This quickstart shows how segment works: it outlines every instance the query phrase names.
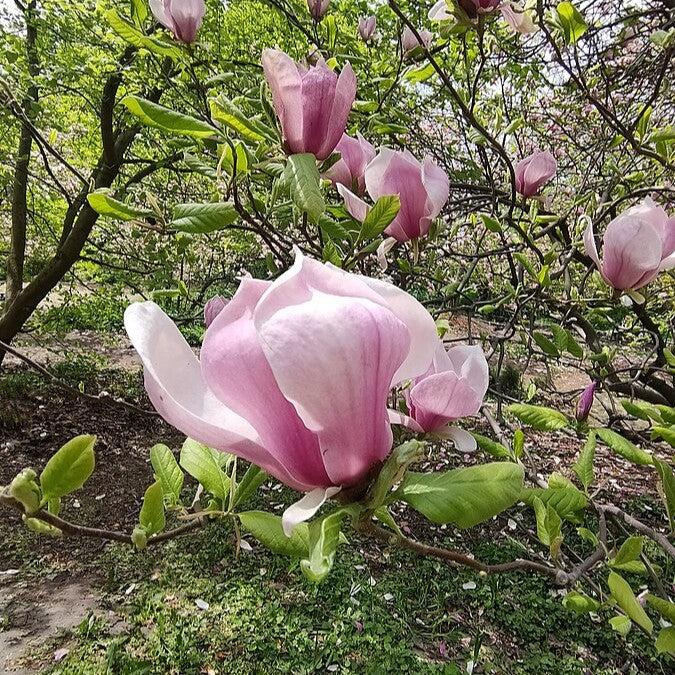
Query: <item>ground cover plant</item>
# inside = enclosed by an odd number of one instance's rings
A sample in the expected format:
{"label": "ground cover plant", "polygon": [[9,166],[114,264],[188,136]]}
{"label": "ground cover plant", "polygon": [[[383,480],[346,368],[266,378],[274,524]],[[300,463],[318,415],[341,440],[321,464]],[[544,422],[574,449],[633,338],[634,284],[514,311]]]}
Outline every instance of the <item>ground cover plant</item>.
{"label": "ground cover plant", "polygon": [[342,0],[16,2],[2,13],[2,151],[4,286],[0,318],[1,474],[4,667],[87,672],[669,672],[675,655],[673,580],[675,497],[672,450],[675,445],[673,94],[669,73],[675,42],[672,2],[531,2],[450,0],[433,3]]}

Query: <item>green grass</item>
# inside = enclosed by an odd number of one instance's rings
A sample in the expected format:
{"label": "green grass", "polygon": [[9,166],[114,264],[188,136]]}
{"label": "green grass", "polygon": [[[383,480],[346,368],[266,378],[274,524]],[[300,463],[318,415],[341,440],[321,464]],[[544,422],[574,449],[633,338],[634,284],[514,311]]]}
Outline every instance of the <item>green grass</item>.
{"label": "green grass", "polygon": [[[104,602],[124,617],[128,629],[121,635],[110,635],[105,621],[82,622],[67,659],[51,669],[50,673],[196,673],[212,671],[219,673],[322,673],[337,665],[340,673],[461,673],[475,654],[483,672],[536,674],[615,673],[627,659],[636,658],[645,669],[654,651],[650,643],[633,630],[627,643],[602,624],[564,610],[548,581],[524,573],[487,578],[402,552],[382,553],[370,550],[369,542],[356,540],[340,549],[334,570],[321,586],[310,585],[287,559],[274,556],[256,546],[254,552],[233,556],[229,527],[215,523],[199,535],[170,543],[161,549],[138,553],[119,545],[109,548],[97,565],[107,573]],[[490,562],[515,557],[519,551],[485,542],[475,553]],[[196,600],[208,602],[208,609],[197,608]],[[470,580],[477,588],[462,588]],[[124,593],[133,582],[133,592]]]}

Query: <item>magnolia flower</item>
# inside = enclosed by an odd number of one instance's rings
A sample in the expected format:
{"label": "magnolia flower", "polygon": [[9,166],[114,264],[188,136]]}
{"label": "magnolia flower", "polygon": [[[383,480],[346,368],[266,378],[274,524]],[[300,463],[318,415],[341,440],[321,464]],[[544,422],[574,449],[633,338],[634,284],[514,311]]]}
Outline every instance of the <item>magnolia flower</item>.
{"label": "magnolia flower", "polygon": [[531,197],[535,195],[541,187],[555,176],[557,169],[557,162],[551,153],[547,151],[537,151],[518,162],[515,168],[516,186],[516,190],[525,197]]}
{"label": "magnolia flower", "polygon": [[330,4],[330,0],[307,0],[307,4],[310,14],[315,21],[320,22],[326,13]]}
{"label": "magnolia flower", "polygon": [[490,13],[497,9],[502,0],[458,0],[458,4],[470,18],[475,18],[480,13]]}
{"label": "magnolia flower", "polygon": [[448,426],[448,423],[469,415],[474,415],[479,411],[488,388],[489,378],[488,365],[481,346],[455,346],[446,351],[442,342],[438,340],[432,363],[427,371],[413,380],[411,388],[405,393],[410,416],[422,431],[453,439],[460,449],[466,451],[475,449],[475,441],[467,432]]}
{"label": "magnolia flower", "polygon": [[376,28],[376,17],[373,15],[360,18],[358,24],[358,31],[359,35],[364,42],[367,43],[373,39]]}
{"label": "magnolia flower", "polygon": [[209,327],[219,313],[220,313],[227,303],[227,301],[223,296],[217,295],[208,300],[204,308],[204,322],[207,328]]}
{"label": "magnolia flower", "polygon": [[[410,295],[385,282],[355,275],[302,256],[298,251],[294,265],[273,282],[244,278],[231,301],[223,308],[206,331],[199,361],[170,318],[153,302],[136,303],[127,308],[124,319],[127,332],[144,365],[146,390],[153,405],[167,422],[194,439],[219,450],[232,453],[259,466],[290,487],[309,494],[289,510],[284,522],[289,532],[295,522],[312,515],[326,499],[342,488],[363,483],[389,454],[393,440],[386,400],[392,387],[429,369],[437,337],[434,321],[425,308]],[[401,415],[392,414],[397,423]]]}
{"label": "magnolia flower", "polygon": [[187,44],[194,43],[205,12],[205,0],[149,0],[150,8],[155,19],[171,31],[175,38]]}
{"label": "magnolia flower", "polygon": [[275,49],[265,49],[262,56],[264,73],[272,92],[274,108],[280,120],[285,147],[289,153],[312,153],[320,160],[326,159],[333,151],[345,130],[348,116],[356,94],[356,79],[350,64],[346,63],[339,76],[329,68],[321,58],[317,65],[304,69],[283,52]]}
{"label": "magnolia flower", "polygon": [[362,194],[365,188],[365,170],[367,165],[376,155],[375,148],[358,132],[356,139],[344,133],[335,149],[342,157],[324,173],[324,177],[335,185],[340,184],[348,188],[353,189]]}
{"label": "magnolia flower", "polygon": [[[380,197],[390,195],[398,195],[401,202],[400,211],[384,233],[400,242],[417,238],[426,234],[435,218],[439,215],[449,196],[449,181],[446,173],[430,158],[426,157],[422,163],[416,160],[408,150],[396,151],[383,147],[377,156],[367,166],[365,172],[365,187],[370,197],[375,201]],[[338,190],[343,198],[348,211],[358,222],[363,222],[370,209],[369,205],[342,185],[338,185]]]}
{"label": "magnolia flower", "polygon": [[421,46],[427,49],[431,43],[433,35],[431,32],[423,29],[417,30],[420,40],[415,35],[410,28],[406,25],[403,30],[400,40],[403,51],[406,54]]}
{"label": "magnolia flower", "polygon": [[675,218],[669,218],[664,209],[655,203],[651,198],[647,198],[640,204],[627,210],[610,222],[603,236],[603,260],[600,260],[594,238],[593,225],[590,220],[584,234],[584,244],[587,255],[592,258],[605,282],[617,290],[637,290],[652,281],[660,272],[675,267]]}
{"label": "magnolia flower", "polygon": [[535,32],[539,29],[534,22],[530,14],[524,10],[521,6],[513,3],[505,2],[499,7],[502,17],[509,27],[515,32],[522,34],[530,34]]}
{"label": "magnolia flower", "polygon": [[579,422],[584,422],[588,417],[594,400],[594,396],[598,383],[594,380],[584,389],[580,396],[577,406],[575,418]]}
{"label": "magnolia flower", "polygon": [[447,0],[440,0],[429,10],[428,17],[432,21],[442,21],[451,19],[453,15],[446,1]]}

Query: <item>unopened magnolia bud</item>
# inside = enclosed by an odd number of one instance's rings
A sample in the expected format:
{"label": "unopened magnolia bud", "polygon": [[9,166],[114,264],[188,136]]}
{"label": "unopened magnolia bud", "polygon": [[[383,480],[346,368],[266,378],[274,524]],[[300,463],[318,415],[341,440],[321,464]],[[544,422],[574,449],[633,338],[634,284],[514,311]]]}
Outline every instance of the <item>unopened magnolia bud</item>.
{"label": "unopened magnolia bud", "polygon": [[308,9],[312,17],[315,21],[320,22],[326,13],[331,0],[307,0]]}
{"label": "unopened magnolia bud", "polygon": [[208,328],[216,317],[227,304],[227,300],[223,296],[217,295],[208,300],[204,308],[204,321],[207,328]]}
{"label": "unopened magnolia bud", "polygon": [[131,537],[133,543],[139,551],[145,549],[147,545],[147,535],[145,529],[139,526],[134,528]]}
{"label": "unopened magnolia bud", "polygon": [[594,399],[594,394],[598,385],[597,381],[593,381],[583,391],[579,399],[576,411],[576,420],[579,422],[584,422],[588,418]]}
{"label": "unopened magnolia bud", "polygon": [[36,474],[34,470],[28,468],[23,470],[14,478],[9,487],[9,494],[23,505],[25,512],[29,514],[33,513],[39,509],[40,497],[40,490],[35,480]]}

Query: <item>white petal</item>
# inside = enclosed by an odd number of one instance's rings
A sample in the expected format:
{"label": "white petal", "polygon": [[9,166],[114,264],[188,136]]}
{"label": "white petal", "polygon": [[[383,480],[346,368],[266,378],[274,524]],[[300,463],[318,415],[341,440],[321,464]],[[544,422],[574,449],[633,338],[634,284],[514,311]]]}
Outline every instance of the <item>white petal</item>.
{"label": "white petal", "polygon": [[287,537],[291,536],[295,528],[299,523],[304,522],[312,518],[325,502],[328,499],[340,491],[341,487],[317,488],[308,493],[302,498],[287,508],[282,515],[282,527],[284,532]]}
{"label": "white petal", "polygon": [[459,451],[463,453],[471,453],[476,451],[477,445],[475,438],[471,434],[464,430],[457,427],[448,426],[434,432],[436,435],[444,439],[451,440]]}

